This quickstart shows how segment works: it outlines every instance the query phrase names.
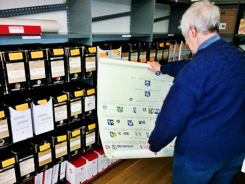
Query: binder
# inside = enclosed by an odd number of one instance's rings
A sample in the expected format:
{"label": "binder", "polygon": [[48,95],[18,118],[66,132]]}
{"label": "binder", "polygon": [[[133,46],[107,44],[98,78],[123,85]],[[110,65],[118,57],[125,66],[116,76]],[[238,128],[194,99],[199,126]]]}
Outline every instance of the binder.
{"label": "binder", "polygon": [[156,59],[160,64],[164,64],[163,59],[164,45],[164,41],[158,41],[157,44]]}
{"label": "binder", "polygon": [[94,78],[96,75],[97,65],[96,60],[97,62],[97,50],[96,46],[85,46],[84,48],[83,63],[82,61],[83,65],[83,74],[84,74],[83,78],[85,79],[90,78]]}
{"label": "binder", "polygon": [[83,119],[83,124],[85,127],[84,141],[84,145],[85,151],[92,149],[93,146],[94,148],[97,144],[98,132],[98,126],[97,122],[91,120],[87,118],[84,121]]}
{"label": "binder", "polygon": [[148,43],[142,42],[140,43],[139,44],[139,62],[144,63],[148,62],[147,61],[148,47]]}
{"label": "binder", "polygon": [[148,49],[149,51],[147,55],[147,61],[156,61],[156,56],[157,46],[157,42],[152,42],[148,43]]}
{"label": "binder", "polygon": [[119,44],[111,44],[110,47],[111,47],[110,54],[110,58],[117,59],[121,60],[122,48],[123,47]]}
{"label": "binder", "polygon": [[2,105],[1,103],[0,105],[0,148],[3,147],[8,146],[6,145],[12,144],[13,140],[12,142],[12,134],[10,118],[9,111],[7,107]]}
{"label": "binder", "polygon": [[139,62],[139,43],[129,43],[130,47],[130,61],[135,62]]}
{"label": "binder", "polygon": [[84,101],[84,107],[85,117],[88,116],[93,115],[96,110],[96,94],[95,87],[83,84],[85,90]]}
{"label": "binder", "polygon": [[1,52],[1,47],[0,49],[0,94],[6,94],[6,79],[5,75],[6,75],[3,68],[3,54]]}
{"label": "binder", "polygon": [[167,64],[168,63],[169,51],[170,42],[166,41],[164,45],[163,58],[163,64]]}
{"label": "binder", "polygon": [[122,49],[121,60],[130,61],[130,45],[127,43],[123,43],[122,45]]}

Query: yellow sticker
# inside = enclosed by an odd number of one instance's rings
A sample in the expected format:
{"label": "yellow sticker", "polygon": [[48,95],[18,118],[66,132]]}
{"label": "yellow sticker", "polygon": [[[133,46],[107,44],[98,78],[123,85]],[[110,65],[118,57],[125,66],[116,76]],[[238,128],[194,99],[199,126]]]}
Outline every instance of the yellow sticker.
{"label": "yellow sticker", "polygon": [[175,49],[178,50],[179,48],[179,46],[176,46]]}
{"label": "yellow sticker", "polygon": [[4,118],[5,116],[5,112],[4,111],[0,111],[0,118]]}
{"label": "yellow sticker", "polygon": [[170,46],[170,50],[173,50],[175,48],[172,46]]}
{"label": "yellow sticker", "polygon": [[121,52],[118,50],[113,50],[114,55],[115,54],[119,54]]}
{"label": "yellow sticker", "polygon": [[137,60],[132,60],[132,62],[137,62]]}
{"label": "yellow sticker", "polygon": [[146,63],[148,61],[145,59],[141,59],[141,63]]}
{"label": "yellow sticker", "polygon": [[87,95],[90,95],[95,93],[95,89],[89,89],[91,90],[87,90]]}
{"label": "yellow sticker", "polygon": [[182,48],[185,48],[187,46],[183,45],[182,44]]}
{"label": "yellow sticker", "polygon": [[167,42],[166,45],[167,46],[169,46],[171,44]]}
{"label": "yellow sticker", "polygon": [[67,95],[66,94],[58,97],[57,98],[58,102],[62,102],[67,100]]}
{"label": "yellow sticker", "polygon": [[72,137],[74,137],[81,134],[80,128],[79,130],[73,131],[72,133]]}
{"label": "yellow sticker", "polygon": [[105,53],[100,53],[100,57],[106,57],[107,55],[106,51]]}
{"label": "yellow sticker", "polygon": [[24,103],[26,104],[17,105],[16,108],[17,111],[20,111],[28,109],[29,107],[28,103]]}
{"label": "yellow sticker", "polygon": [[34,51],[36,52],[31,52],[31,58],[34,59],[39,58],[43,58],[44,56],[43,55],[43,51]]}
{"label": "yellow sticker", "polygon": [[64,53],[64,49],[53,49],[54,56],[55,55],[63,55]]}
{"label": "yellow sticker", "polygon": [[155,57],[151,57],[150,60],[151,61],[155,61]]}
{"label": "yellow sticker", "polygon": [[77,97],[83,96],[83,90],[79,90],[81,91],[75,91],[74,93],[76,98]]}
{"label": "yellow sticker", "polygon": [[2,162],[2,166],[3,168],[9,166],[13,164],[15,164],[15,159],[13,156],[13,158],[3,161]]}
{"label": "yellow sticker", "polygon": [[60,142],[67,140],[67,135],[62,135],[64,136],[59,136],[57,137],[57,141]]}
{"label": "yellow sticker", "polygon": [[160,43],[159,45],[160,47],[164,47],[164,43]]}
{"label": "yellow sticker", "polygon": [[39,145],[39,150],[42,151],[46,150],[50,148],[50,143],[47,143],[47,144],[40,146]]}
{"label": "yellow sticker", "polygon": [[47,104],[47,100],[45,99],[44,100],[40,100],[39,99],[38,104],[44,105]]}
{"label": "yellow sticker", "polygon": [[88,125],[88,129],[91,130],[95,128],[96,128],[96,124],[94,123],[95,124]]}
{"label": "yellow sticker", "polygon": [[80,55],[80,50],[78,49],[72,49],[74,50],[70,50],[70,52],[71,56],[78,55]]}
{"label": "yellow sticker", "polygon": [[22,60],[23,58],[23,53],[21,52],[17,52],[19,53],[11,53],[7,54],[9,55],[9,60]]}
{"label": "yellow sticker", "polygon": [[88,48],[89,52],[92,53],[96,53],[97,49],[96,51],[96,47],[92,47]]}

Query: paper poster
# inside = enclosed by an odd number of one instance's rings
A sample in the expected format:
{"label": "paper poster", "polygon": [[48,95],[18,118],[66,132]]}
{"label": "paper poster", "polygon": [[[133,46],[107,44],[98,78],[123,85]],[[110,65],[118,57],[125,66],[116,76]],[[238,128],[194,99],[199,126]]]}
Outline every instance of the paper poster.
{"label": "paper poster", "polygon": [[161,109],[161,107],[168,92],[173,83],[173,78],[169,76],[160,74],[160,72],[154,72],[147,69],[150,65],[143,63],[138,63],[127,61],[109,59],[105,58],[101,58],[98,63],[99,67],[98,74],[98,104],[97,102],[99,127],[103,148],[107,157],[111,159],[143,158],[152,157],[172,156],[173,152],[173,142],[168,145],[155,155],[154,153],[143,148],[148,145],[148,141],[149,137],[155,125],[155,121]]}
{"label": "paper poster", "polygon": [[34,130],[35,135],[37,135],[50,131],[54,129],[53,111],[53,102],[51,98],[46,104],[42,105],[34,105],[34,103],[32,103],[33,120],[33,124]]}
{"label": "paper poster", "polygon": [[29,109],[18,111],[14,109],[11,107],[9,107],[11,124],[12,132],[13,143],[17,142],[33,137],[32,123],[31,114],[31,110]]}
{"label": "paper poster", "polygon": [[55,164],[57,165],[54,165],[53,169],[52,178],[52,184],[56,184],[58,181],[58,176],[59,168],[59,164]]}

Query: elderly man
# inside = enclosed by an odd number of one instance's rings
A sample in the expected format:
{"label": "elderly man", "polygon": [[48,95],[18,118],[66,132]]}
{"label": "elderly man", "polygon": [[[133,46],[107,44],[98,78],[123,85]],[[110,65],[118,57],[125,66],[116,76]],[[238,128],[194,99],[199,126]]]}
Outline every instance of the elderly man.
{"label": "elderly man", "polygon": [[245,155],[245,58],[240,51],[226,42],[218,36],[219,21],[220,17],[219,8],[212,4],[207,0],[203,0],[192,5],[184,14],[181,21],[180,28],[185,39],[195,57],[192,61],[176,61],[167,65],[161,65],[156,62],[147,62],[152,66],[148,70],[156,71],[160,71],[165,74],[175,77],[174,83],[169,92],[162,107],[161,111],[157,118],[154,130],[153,130],[149,139],[150,149],[153,152],[157,152],[167,145],[177,136],[175,145],[173,169],[173,184],[199,184],[214,183],[221,184],[230,183],[236,174],[241,168]]}

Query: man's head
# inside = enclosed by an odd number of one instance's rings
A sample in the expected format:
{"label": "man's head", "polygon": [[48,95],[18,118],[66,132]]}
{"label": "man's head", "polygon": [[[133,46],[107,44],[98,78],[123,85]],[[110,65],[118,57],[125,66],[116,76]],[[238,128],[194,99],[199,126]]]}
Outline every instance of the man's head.
{"label": "man's head", "polygon": [[202,0],[202,1],[194,3],[184,14],[180,22],[180,24],[179,28],[181,29],[182,33],[185,38],[187,43],[191,49],[192,53],[196,53],[198,47],[201,43],[214,35],[218,33],[219,29],[220,14],[219,9],[218,7],[212,4],[207,0]]}

